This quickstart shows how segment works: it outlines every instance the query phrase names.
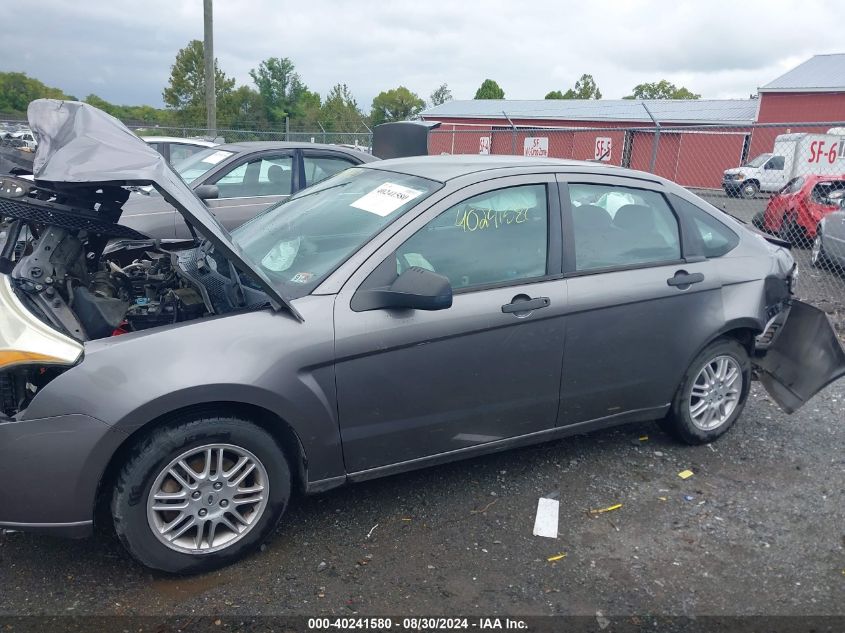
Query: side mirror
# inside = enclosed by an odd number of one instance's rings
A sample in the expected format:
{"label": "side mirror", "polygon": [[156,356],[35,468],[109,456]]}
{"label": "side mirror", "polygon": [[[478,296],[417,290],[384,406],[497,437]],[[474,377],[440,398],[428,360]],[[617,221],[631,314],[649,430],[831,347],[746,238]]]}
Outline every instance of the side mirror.
{"label": "side mirror", "polygon": [[453,296],[451,284],[446,277],[420,267],[411,267],[398,276],[389,286],[358,291],[353,299],[352,308],[356,311],[364,311],[380,309],[412,309],[432,311],[451,308]]}
{"label": "side mirror", "polygon": [[201,200],[215,199],[219,198],[219,189],[217,185],[200,185],[193,191]]}

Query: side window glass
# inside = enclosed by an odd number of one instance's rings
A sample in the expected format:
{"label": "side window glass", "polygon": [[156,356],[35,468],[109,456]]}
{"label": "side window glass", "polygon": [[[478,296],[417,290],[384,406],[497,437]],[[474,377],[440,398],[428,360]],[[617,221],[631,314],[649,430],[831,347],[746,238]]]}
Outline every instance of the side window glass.
{"label": "side window glass", "polygon": [[576,270],[582,271],[630,265],[655,263],[681,259],[680,239],[677,220],[662,195],[656,192],[610,185],[580,184],[569,184],[575,247]]}
{"label": "side window glass", "polygon": [[785,160],[783,156],[773,156],[768,162],[765,169],[776,170],[783,170],[784,168]]}
{"label": "side window glass", "polygon": [[220,198],[249,197],[254,197],[278,195],[290,195],[292,180],[292,156],[283,156],[281,157],[267,157],[256,159],[240,165],[218,178],[216,182],[220,191]]}
{"label": "side window glass", "polygon": [[189,157],[206,148],[197,146],[180,143],[170,143],[170,161],[174,164]]}
{"label": "side window glass", "polygon": [[309,186],[327,178],[354,165],[353,161],[337,157],[329,157],[309,156],[305,155],[303,159],[306,181],[306,186]]}
{"label": "side window glass", "polygon": [[672,194],[671,199],[674,208],[683,216],[690,218],[690,224],[700,239],[703,246],[703,254],[708,258],[719,257],[734,249],[739,244],[739,238],[732,230],[710,214],[697,206],[678,196]]}
{"label": "side window glass", "polygon": [[487,192],[464,201],[443,212],[397,249],[397,274],[412,266],[420,266],[448,277],[454,289],[536,278],[545,275],[547,266],[548,214],[546,185],[527,185]]}

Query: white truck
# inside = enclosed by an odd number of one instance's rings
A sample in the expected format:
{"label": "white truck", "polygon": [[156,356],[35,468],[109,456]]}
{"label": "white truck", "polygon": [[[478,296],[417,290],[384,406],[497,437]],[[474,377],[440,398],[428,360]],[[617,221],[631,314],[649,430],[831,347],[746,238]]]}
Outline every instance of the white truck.
{"label": "white truck", "polygon": [[723,188],[729,196],[740,196],[744,198],[752,198],[759,192],[776,192],[797,176],[803,176],[811,174],[824,175],[845,175],[845,128],[832,128],[825,134],[799,133],[780,134],[776,137],[772,152],[759,155],[742,166],[725,170],[722,183]]}

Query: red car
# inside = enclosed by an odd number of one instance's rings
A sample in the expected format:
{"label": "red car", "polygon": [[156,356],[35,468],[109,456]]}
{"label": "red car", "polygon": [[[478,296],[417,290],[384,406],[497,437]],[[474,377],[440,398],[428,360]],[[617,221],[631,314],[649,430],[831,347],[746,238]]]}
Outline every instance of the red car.
{"label": "red car", "polygon": [[838,201],[831,201],[829,196],[832,192],[845,189],[845,176],[832,176],[809,175],[792,178],[777,194],[773,195],[768,203],[762,218],[762,228],[776,234],[792,243],[805,244],[812,242],[816,235],[818,224],[824,216],[840,209]]}

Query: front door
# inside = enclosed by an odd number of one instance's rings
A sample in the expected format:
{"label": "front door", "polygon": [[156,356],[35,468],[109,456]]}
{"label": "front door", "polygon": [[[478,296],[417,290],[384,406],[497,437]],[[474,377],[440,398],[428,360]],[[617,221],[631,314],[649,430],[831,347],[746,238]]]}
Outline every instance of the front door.
{"label": "front door", "polygon": [[[566,304],[566,282],[560,279],[560,246],[559,199],[553,178],[520,176],[474,185],[451,195],[422,213],[382,246],[350,280],[337,298],[335,316],[339,420],[347,470],[352,473],[445,453],[554,428],[557,413],[563,346],[563,314]],[[455,293],[452,308],[438,311],[389,310],[355,311],[354,292],[367,288],[379,263],[384,270],[400,272],[408,266],[421,266],[450,278]]]}

